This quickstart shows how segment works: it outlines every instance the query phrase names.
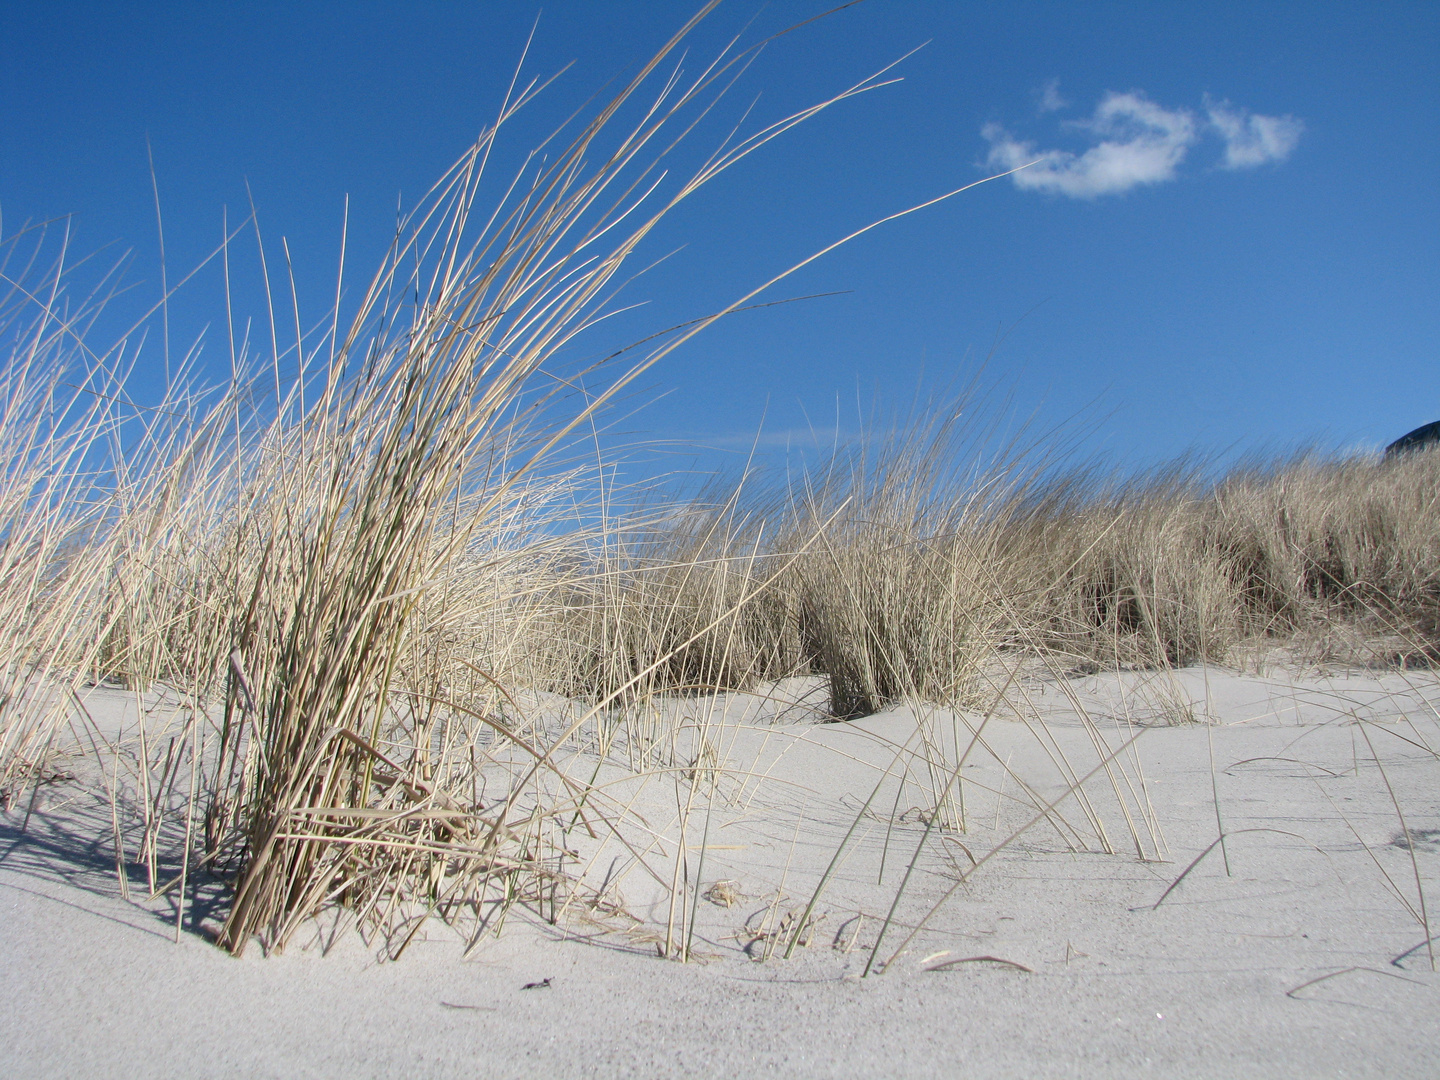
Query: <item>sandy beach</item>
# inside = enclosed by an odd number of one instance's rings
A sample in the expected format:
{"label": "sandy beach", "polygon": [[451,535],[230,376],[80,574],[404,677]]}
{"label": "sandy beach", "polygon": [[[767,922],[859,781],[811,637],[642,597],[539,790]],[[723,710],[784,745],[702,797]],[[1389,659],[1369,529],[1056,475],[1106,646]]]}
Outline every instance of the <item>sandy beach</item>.
{"label": "sandy beach", "polygon": [[[700,0],[688,14],[660,5],[570,4],[556,29],[493,5],[296,5],[203,17],[160,4],[106,18],[33,6],[12,20],[11,126],[74,140],[7,150],[0,281],[0,1075],[22,1077],[1272,1077],[1440,1077],[1440,451],[1432,408],[1430,191],[1349,187],[1435,171],[1374,148],[1426,146],[1423,94],[1395,135],[1374,126],[1433,71],[1426,16],[1324,15],[1327,55],[1293,14],[1063,5],[1047,16],[931,5],[951,42],[916,33],[911,4],[730,10]],[[81,160],[138,183],[154,248],[108,243]],[[186,168],[246,179],[241,187],[176,190]]]}
{"label": "sandy beach", "polygon": [[[1020,679],[1030,721],[897,710],[833,725],[755,694],[687,700],[680,706],[705,715],[714,768],[744,774],[684,836],[690,849],[705,848],[688,963],[660,959],[669,900],[659,876],[625,872],[609,841],[576,842],[583,879],[614,878],[610,908],[516,906],[501,932],[472,945],[434,919],[396,961],[377,942],[320,921],[284,954],[234,959],[207,941],[218,925],[203,883],[176,943],[174,893],[147,902],[143,874],[132,864],[128,901],[120,896],[103,778],[78,755],[68,778],[43,786],[24,836],[22,805],[4,815],[0,883],[4,1061],[14,1076],[1082,1076],[1431,1077],[1440,1066],[1440,979],[1431,968],[1419,904],[1440,877],[1440,792],[1434,748],[1440,688],[1428,673],[1243,674],[1195,667],[1174,673],[1165,699],[1189,701],[1199,723],[1167,723],[1152,672]],[[917,730],[928,727],[935,739],[975,742],[961,772],[964,830],[929,829],[902,787],[858,814],[880,775],[919,765]],[[629,797],[632,813],[662,839],[645,861],[662,870],[672,858],[686,785],[651,782]],[[135,728],[134,695],[100,688],[86,705],[120,745]],[[849,829],[852,833],[788,960],[781,953]],[[870,975],[862,976],[891,903],[920,842],[924,842]],[[1068,790],[1062,768],[1092,772],[1083,786],[1089,811]]]}

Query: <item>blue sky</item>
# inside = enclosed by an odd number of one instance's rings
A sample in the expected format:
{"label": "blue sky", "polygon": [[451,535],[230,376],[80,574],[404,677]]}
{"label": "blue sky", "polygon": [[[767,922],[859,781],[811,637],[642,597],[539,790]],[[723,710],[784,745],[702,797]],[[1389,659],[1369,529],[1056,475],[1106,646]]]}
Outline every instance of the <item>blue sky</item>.
{"label": "blue sky", "polygon": [[[1041,163],[874,232],[788,280],[773,298],[834,291],[843,294],[739,315],[690,343],[649,374],[625,430],[733,451],[763,424],[772,445],[808,428],[855,430],[858,414],[905,407],[917,394],[965,383],[981,365],[1015,418],[1068,426],[1084,449],[1141,466],[1181,453],[1381,445],[1440,414],[1440,6],[1432,3],[967,3],[868,0],[769,45],[731,98],[730,120],[753,101],[762,122],[825,97],[923,44],[896,72],[904,81],[842,104],[749,159],[681,209],[654,240],[649,254],[676,253],[625,295],[646,305],[595,336],[593,350],[711,311],[857,226],[1025,159]],[[608,81],[632,72],[692,11],[691,3],[550,1],[258,4],[0,3],[0,212],[6,234],[26,221],[71,215],[75,252],[134,253],[119,308],[158,295],[159,265],[147,143],[153,150],[172,281],[218,242],[222,206],[243,217],[250,187],[273,260],[288,241],[304,313],[318,320],[332,296],[344,197],[350,196],[350,267],[374,266],[393,226],[397,198],[408,205],[455,159],[492,115],[538,14],[527,72],[544,76],[575,63],[520,119],[505,145],[514,157]],[[796,0],[727,0],[691,44],[705,58],[737,31],[753,40],[833,6]],[[225,371],[219,274],[206,271],[177,300],[171,327],[177,347],[211,325],[207,358]],[[237,267],[237,302],[262,319],[251,273]],[[136,390],[159,377],[160,355],[152,349]],[[724,129],[697,132],[696,153]]]}

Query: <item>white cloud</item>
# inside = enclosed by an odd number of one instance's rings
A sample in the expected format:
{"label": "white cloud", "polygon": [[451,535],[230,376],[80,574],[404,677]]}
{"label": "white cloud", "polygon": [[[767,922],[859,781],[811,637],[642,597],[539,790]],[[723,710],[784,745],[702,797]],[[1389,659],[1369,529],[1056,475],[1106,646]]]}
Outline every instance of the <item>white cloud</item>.
{"label": "white cloud", "polygon": [[1211,127],[1225,140],[1224,168],[1231,169],[1254,167],[1268,162],[1285,160],[1294,149],[1304,128],[1302,122],[1288,115],[1277,117],[1250,113],[1246,110],[1232,107],[1228,101],[1215,101],[1207,97],[1205,102]]}
{"label": "white cloud", "polygon": [[1059,79],[1051,79],[1036,92],[1038,112],[1042,114],[1055,111],[1059,111],[1069,107],[1069,102],[1061,96],[1058,89]]}
{"label": "white cloud", "polygon": [[[1275,117],[1252,114],[1225,101],[1205,100],[1208,123],[1188,108],[1166,109],[1147,98],[1141,91],[1106,94],[1089,119],[1065,122],[1062,126],[1085,133],[1092,145],[1082,151],[1040,150],[1034,142],[1016,138],[998,124],[985,125],[981,134],[991,144],[986,164],[996,171],[1020,170],[1011,177],[1017,188],[1088,198],[1126,192],[1138,186],[1172,181],[1192,148],[1208,133],[1218,134],[1224,142],[1223,168],[1238,169],[1285,159],[1295,147],[1304,125],[1291,116]],[[1053,80],[1040,91],[1042,113],[1066,107]]]}
{"label": "white cloud", "polygon": [[1137,92],[1122,94],[1107,93],[1090,120],[1074,122],[1069,125],[1090,132],[1100,140],[1081,154],[1059,150],[1037,151],[1034,144],[1014,139],[996,124],[988,125],[981,133],[992,144],[987,164],[996,169],[1014,169],[1032,161],[1037,162],[1012,176],[1020,189],[1049,191],[1083,199],[1123,192],[1142,184],[1153,184],[1173,179],[1178,166],[1197,137],[1195,117],[1187,110],[1166,110]]}

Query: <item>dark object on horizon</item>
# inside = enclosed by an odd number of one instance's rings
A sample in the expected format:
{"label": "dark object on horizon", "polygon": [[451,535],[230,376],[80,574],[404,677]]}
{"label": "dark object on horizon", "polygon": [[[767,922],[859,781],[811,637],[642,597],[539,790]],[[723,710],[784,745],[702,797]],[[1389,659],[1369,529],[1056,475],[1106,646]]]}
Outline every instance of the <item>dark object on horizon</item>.
{"label": "dark object on horizon", "polygon": [[1384,452],[1385,458],[1389,459],[1405,453],[1427,449],[1440,443],[1440,420],[1422,426],[1408,433],[1387,446]]}

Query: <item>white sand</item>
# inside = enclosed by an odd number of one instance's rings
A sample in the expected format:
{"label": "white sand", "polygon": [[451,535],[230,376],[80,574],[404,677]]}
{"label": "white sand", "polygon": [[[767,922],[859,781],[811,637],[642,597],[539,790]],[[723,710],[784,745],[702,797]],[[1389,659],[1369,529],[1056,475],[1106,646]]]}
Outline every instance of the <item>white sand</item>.
{"label": "white sand", "polygon": [[[950,895],[927,928],[887,970],[860,979],[870,947],[921,836],[922,776],[872,809],[816,909],[823,917],[794,959],[762,961],[766,913],[799,912],[876,781],[917,725],[904,709],[849,724],[739,722],[751,700],[684,704],[731,717],[708,732],[721,766],[758,762],[767,780],[730,788],[711,816],[701,887],[732,881],[733,907],[702,901],[693,949],[705,961],[681,965],[655,956],[669,906],[664,889],[595,841],[577,840],[595,883],[610,875],[641,925],[567,919],[559,929],[521,911],[465,959],[457,936],[437,923],[397,962],[383,962],[352,934],[321,955],[313,948],[232,959],[190,932],[175,944],[173,900],[127,902],[118,896],[108,806],[87,777],[46,787],[23,839],[20,805],[0,819],[0,1070],[11,1076],[967,1076],[1440,1076],[1440,977],[1431,971],[1418,919],[1417,867],[1436,929],[1440,929],[1440,778],[1435,678],[1392,673],[1261,678],[1186,670],[1174,685],[1114,675],[1020,684],[1054,741],[1048,754],[1030,725],[992,718],[962,774],[967,829],[949,841],[933,831],[895,917],[912,926],[969,866],[1066,789],[1051,755],[1086,773],[1101,759],[1078,702],[1111,750],[1142,730],[1135,746],[1084,786],[1116,853],[1106,855],[1073,797],[1058,807],[1064,821],[1032,827]],[[656,831],[674,833],[676,784],[650,782],[635,805]],[[1210,725],[1131,727],[1187,698]],[[1217,848],[1155,909],[1157,899],[1217,834],[1216,791],[1232,873]],[[98,690],[90,705],[98,717],[122,715],[123,698]],[[930,717],[936,739],[969,741],[964,725]],[[1406,848],[1387,778],[1416,842]],[[689,821],[687,845],[700,846],[704,813]],[[888,931],[882,960],[905,938],[903,925]],[[998,805],[1003,761],[1013,774]],[[876,883],[889,828],[884,884]]]}

